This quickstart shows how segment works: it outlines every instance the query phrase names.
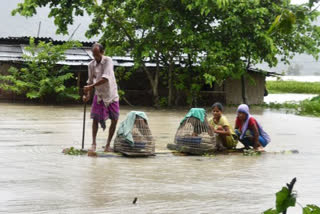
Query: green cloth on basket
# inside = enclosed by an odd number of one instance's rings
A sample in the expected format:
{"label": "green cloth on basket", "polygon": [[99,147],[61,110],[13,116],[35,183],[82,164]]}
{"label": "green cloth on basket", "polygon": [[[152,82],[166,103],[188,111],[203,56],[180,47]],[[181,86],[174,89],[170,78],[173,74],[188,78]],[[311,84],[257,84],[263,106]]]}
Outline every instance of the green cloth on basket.
{"label": "green cloth on basket", "polygon": [[128,113],[125,120],[121,122],[118,130],[117,133],[118,136],[123,136],[128,143],[132,146],[134,145],[134,142],[131,131],[132,131],[135,121],[137,115],[141,117],[147,121],[148,119],[145,113],[144,112],[136,111],[132,111]]}
{"label": "green cloth on basket", "polygon": [[201,122],[204,122],[206,116],[206,112],[205,109],[201,108],[191,108],[184,118],[180,123],[180,124],[184,122],[187,118],[192,117],[198,118]]}

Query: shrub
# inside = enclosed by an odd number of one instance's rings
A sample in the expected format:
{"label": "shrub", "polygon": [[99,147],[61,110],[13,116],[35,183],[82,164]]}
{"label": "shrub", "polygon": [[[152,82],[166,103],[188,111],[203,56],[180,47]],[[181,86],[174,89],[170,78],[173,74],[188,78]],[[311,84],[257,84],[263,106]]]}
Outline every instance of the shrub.
{"label": "shrub", "polygon": [[73,47],[79,47],[81,44],[74,42],[67,42],[61,45],[55,45],[51,42],[47,43],[41,41],[36,45],[34,38],[30,38],[29,46],[25,48],[28,54],[23,54],[24,63],[23,67],[20,69],[12,67],[8,70],[8,75],[0,76],[0,88],[6,91],[11,91],[19,95],[23,95],[30,99],[37,99],[42,102],[53,101],[62,101],[68,99],[78,100],[80,97],[78,93],[78,88],[74,86],[70,87],[66,87],[66,82],[74,78],[73,73],[68,72],[68,66],[59,65],[60,62],[66,59],[65,54],[64,56],[65,51]]}

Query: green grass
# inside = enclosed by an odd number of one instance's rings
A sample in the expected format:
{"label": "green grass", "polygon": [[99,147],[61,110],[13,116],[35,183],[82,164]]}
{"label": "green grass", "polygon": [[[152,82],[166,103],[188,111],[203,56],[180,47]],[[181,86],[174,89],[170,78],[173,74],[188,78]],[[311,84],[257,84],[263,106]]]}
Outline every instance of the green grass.
{"label": "green grass", "polygon": [[315,97],[310,100],[305,100],[300,102],[300,115],[311,115],[315,116],[320,117],[320,96],[316,96],[318,97]]}
{"label": "green grass", "polygon": [[264,106],[269,108],[276,109],[287,109],[291,110],[295,113],[299,115],[306,115],[320,117],[320,96],[318,96],[311,99],[312,100],[308,99],[295,103],[291,102],[287,102],[279,104],[280,103],[275,103],[265,104]]}
{"label": "green grass", "polygon": [[320,83],[318,82],[308,82],[288,81],[268,81],[266,82],[266,86],[267,88],[269,93],[296,93],[315,94],[320,94]]}

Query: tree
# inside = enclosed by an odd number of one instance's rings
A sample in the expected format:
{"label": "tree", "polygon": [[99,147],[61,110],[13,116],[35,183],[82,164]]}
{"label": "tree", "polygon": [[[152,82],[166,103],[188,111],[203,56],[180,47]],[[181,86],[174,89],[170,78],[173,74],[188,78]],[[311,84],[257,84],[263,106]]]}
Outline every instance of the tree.
{"label": "tree", "polygon": [[[312,23],[319,15],[318,11],[310,9],[318,1],[310,0],[309,4],[293,5],[286,0],[252,0],[248,1],[238,0],[165,0],[150,1],[144,0],[105,0],[101,1],[85,0],[63,0],[59,1],[41,0],[24,0],[12,14],[19,13],[26,16],[31,16],[36,13],[37,7],[50,6],[51,10],[49,16],[54,18],[58,28],[57,33],[67,33],[67,26],[72,24],[75,16],[82,15],[86,12],[93,17],[86,35],[90,37],[94,35],[101,36],[100,42],[105,44],[109,55],[124,55],[129,54],[134,60],[136,69],[143,69],[149,80],[155,104],[159,103],[158,85],[159,87],[160,76],[167,80],[169,95],[168,104],[173,100],[173,89],[186,92],[194,103],[203,84],[220,83],[227,78],[241,78],[244,86],[249,68],[254,65],[263,62],[268,63],[270,67],[276,66],[278,62],[276,56],[280,55],[283,61],[288,62],[297,53],[308,53],[317,58],[319,51],[320,28]],[[155,63],[154,71],[148,70],[146,65],[147,61]],[[245,88],[243,87],[243,102],[248,103]]]}
{"label": "tree", "polygon": [[[186,65],[193,65],[200,51],[197,45],[194,44],[195,38],[194,34],[196,26],[201,25],[203,17],[198,14],[196,10],[191,11],[187,8],[188,4],[184,4],[183,1],[160,0],[152,3],[143,0],[137,1],[122,1],[116,0],[112,1],[104,1],[100,4],[93,5],[94,11],[94,16],[93,23],[87,33],[87,36],[97,35],[101,33],[101,42],[105,44],[109,55],[124,55],[128,53],[133,57],[135,64],[135,69],[143,69],[149,81],[154,99],[154,103],[157,107],[159,101],[158,87],[161,75],[166,80],[169,90],[168,104],[171,105],[173,93],[174,78],[173,74],[176,68],[176,62],[179,66]],[[155,63],[155,67],[154,71],[147,70],[146,61]],[[181,57],[185,54],[188,57]]]}
{"label": "tree", "polygon": [[[82,1],[78,0],[74,1],[64,0],[60,1],[38,0],[28,0],[23,3],[18,4],[18,8],[12,12],[14,14],[19,13],[25,16],[31,16],[36,13],[37,7],[49,6],[51,10],[49,17],[53,17],[58,28],[56,33],[67,33],[67,26],[73,23],[74,16],[82,16],[85,12],[93,16],[92,22],[86,34],[89,38],[95,35],[101,36],[100,42],[106,45],[107,55],[124,55],[129,54],[134,59],[135,65],[135,69],[143,69],[149,81],[154,98],[154,103],[157,104],[159,100],[158,89],[160,75],[168,77],[169,98],[168,103],[170,104],[172,100],[174,77],[173,73],[176,68],[176,62],[191,66],[197,62],[197,56],[201,50],[196,41],[196,35],[200,29],[203,18],[198,9],[189,10],[190,4],[186,1],[182,1],[160,0],[156,2],[152,2],[144,0],[135,1],[129,0],[105,0],[101,2],[89,0]],[[155,63],[156,67],[153,72],[146,68],[146,60]],[[181,57],[184,53],[187,57]],[[217,2],[224,2],[227,0],[219,1]]]}
{"label": "tree", "polygon": [[68,66],[59,65],[59,62],[65,60],[64,52],[69,49],[76,46],[80,46],[80,43],[68,42],[61,45],[53,45],[52,42],[46,43],[40,40],[38,44],[31,37],[29,46],[24,47],[28,54],[23,54],[24,63],[21,69],[12,66],[8,71],[10,73],[7,75],[0,76],[0,88],[6,91],[11,91],[25,96],[30,99],[40,99],[41,102],[55,101],[59,101],[67,99],[72,99],[76,100],[80,98],[78,92],[78,88],[74,86],[66,88],[65,83],[73,78],[73,73],[68,72]]}
{"label": "tree", "polygon": [[[287,63],[296,53],[306,53],[318,58],[320,39],[320,27],[315,25],[313,21],[319,16],[319,12],[311,9],[315,1],[310,2],[310,4],[294,5],[285,0],[281,1],[266,0],[262,1],[256,0],[248,1],[234,0],[221,9],[209,8],[208,14],[212,13],[216,20],[213,25],[213,32],[208,38],[210,45],[206,55],[206,59],[202,62],[206,65],[209,75],[215,77],[221,72],[222,76],[237,78],[241,77],[244,84],[245,78],[248,74],[248,69],[252,66],[260,63],[265,62],[271,67],[277,66],[278,61],[276,56],[281,56],[281,60]],[[243,86],[243,102],[248,103],[244,86]],[[213,23],[211,17],[208,15],[208,22]]]}

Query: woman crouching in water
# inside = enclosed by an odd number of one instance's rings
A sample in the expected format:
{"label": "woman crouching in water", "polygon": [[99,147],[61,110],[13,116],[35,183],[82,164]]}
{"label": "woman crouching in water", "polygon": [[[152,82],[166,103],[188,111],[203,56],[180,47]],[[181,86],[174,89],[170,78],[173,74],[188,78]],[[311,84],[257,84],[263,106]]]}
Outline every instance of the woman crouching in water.
{"label": "woman crouching in water", "polygon": [[248,148],[252,147],[257,151],[264,151],[264,147],[270,142],[270,138],[268,134],[264,131],[261,125],[250,115],[249,108],[246,104],[242,104],[238,107],[237,112],[237,116],[235,126],[235,131],[238,136],[239,140],[245,147],[245,149],[250,149]]}
{"label": "woman crouching in water", "polygon": [[222,114],[223,112],[223,108],[222,104],[217,102],[213,104],[212,109],[213,118],[209,121],[210,126],[213,131],[217,134],[218,134],[217,138],[218,142],[221,142],[223,146],[227,148],[228,149],[232,149],[236,148],[237,142],[236,138],[237,138],[233,129],[230,125],[226,117]]}

